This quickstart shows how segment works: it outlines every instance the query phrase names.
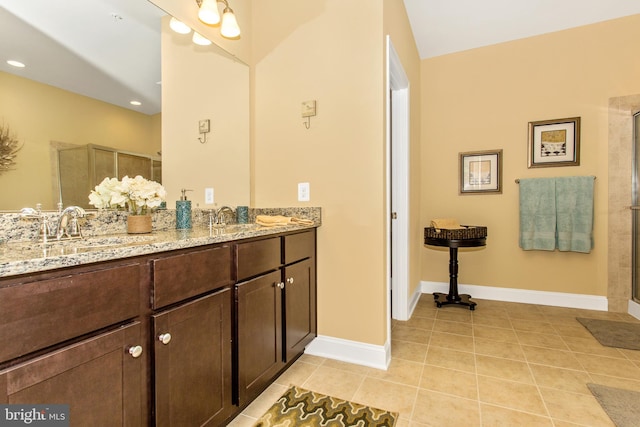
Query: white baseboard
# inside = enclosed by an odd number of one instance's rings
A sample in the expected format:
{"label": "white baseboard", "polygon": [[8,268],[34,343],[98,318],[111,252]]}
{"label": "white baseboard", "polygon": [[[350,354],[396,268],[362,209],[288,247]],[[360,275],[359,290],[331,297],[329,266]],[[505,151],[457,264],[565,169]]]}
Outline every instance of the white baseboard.
{"label": "white baseboard", "polygon": [[326,336],[317,336],[305,349],[305,354],[328,358],[361,365],[384,370],[387,370],[391,359],[390,337],[384,346],[375,345]]}
{"label": "white baseboard", "polygon": [[[577,294],[543,291],[493,287],[459,284],[458,287],[459,294],[469,294],[473,297],[480,299],[536,304],[563,307],[607,311],[608,307],[607,297],[581,294]],[[421,281],[421,288],[423,293],[428,293],[439,292],[448,293],[449,283]]]}
{"label": "white baseboard", "polygon": [[632,300],[629,300],[628,307],[628,313],[634,317],[638,319],[640,319],[640,304],[639,304]]}

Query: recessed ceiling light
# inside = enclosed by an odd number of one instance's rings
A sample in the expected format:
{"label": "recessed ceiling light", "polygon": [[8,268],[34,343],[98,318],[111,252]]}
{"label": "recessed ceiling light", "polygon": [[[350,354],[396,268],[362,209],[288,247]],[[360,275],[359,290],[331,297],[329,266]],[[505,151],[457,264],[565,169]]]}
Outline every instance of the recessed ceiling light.
{"label": "recessed ceiling light", "polygon": [[135,106],[139,106],[143,104],[142,103],[138,101],[133,100],[135,101],[130,101],[130,104]]}
{"label": "recessed ceiling light", "polygon": [[13,67],[24,68],[25,66],[25,64],[21,62],[14,60],[7,60],[7,63],[10,65],[15,66]]}

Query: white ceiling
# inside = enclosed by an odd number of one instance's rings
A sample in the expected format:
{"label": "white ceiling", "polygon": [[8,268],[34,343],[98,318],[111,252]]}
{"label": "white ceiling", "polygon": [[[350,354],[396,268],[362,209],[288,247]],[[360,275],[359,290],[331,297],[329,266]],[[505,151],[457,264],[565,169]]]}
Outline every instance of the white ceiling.
{"label": "white ceiling", "polygon": [[[165,14],[147,0],[0,0],[0,70],[20,75],[117,105],[150,114],[158,113],[161,107],[160,68],[160,17]],[[419,53],[422,59],[616,18],[640,13],[640,0],[404,0]],[[6,64],[7,59],[16,59],[28,64],[25,69],[17,69]],[[132,107],[128,102],[135,99],[143,103],[141,107]]]}
{"label": "white ceiling", "polygon": [[640,13],[640,1],[636,0],[404,0],[416,43],[422,59],[547,33]]}

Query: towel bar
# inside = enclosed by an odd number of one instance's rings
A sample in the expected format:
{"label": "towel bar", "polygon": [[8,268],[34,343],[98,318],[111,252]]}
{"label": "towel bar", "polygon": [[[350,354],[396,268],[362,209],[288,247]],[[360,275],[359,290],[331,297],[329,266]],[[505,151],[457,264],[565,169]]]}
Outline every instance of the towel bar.
{"label": "towel bar", "polygon": [[[518,184],[520,183],[520,179],[515,179],[515,183]],[[596,178],[594,175],[593,179],[595,180]]]}

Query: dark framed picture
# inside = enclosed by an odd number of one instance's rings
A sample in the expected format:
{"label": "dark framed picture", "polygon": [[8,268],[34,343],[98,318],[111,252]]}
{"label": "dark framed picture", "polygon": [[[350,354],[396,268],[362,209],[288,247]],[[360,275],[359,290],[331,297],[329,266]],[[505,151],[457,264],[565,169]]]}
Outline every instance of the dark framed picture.
{"label": "dark framed picture", "polygon": [[493,150],[474,152],[465,152],[459,154],[459,159],[460,185],[459,190],[460,194],[497,193],[502,193],[502,149],[498,150]]}
{"label": "dark framed picture", "polygon": [[529,123],[528,152],[528,168],[543,167],[566,166],[579,166],[580,134],[580,117],[530,122]]}

